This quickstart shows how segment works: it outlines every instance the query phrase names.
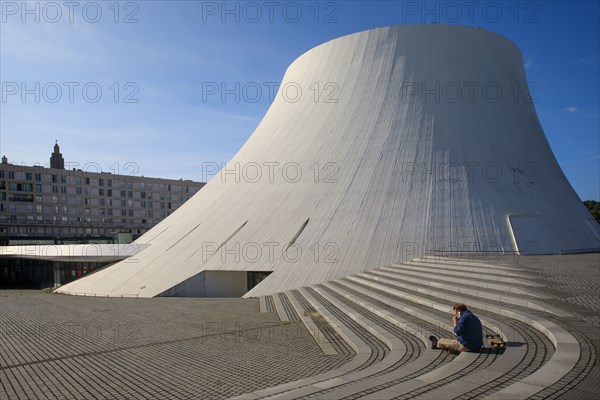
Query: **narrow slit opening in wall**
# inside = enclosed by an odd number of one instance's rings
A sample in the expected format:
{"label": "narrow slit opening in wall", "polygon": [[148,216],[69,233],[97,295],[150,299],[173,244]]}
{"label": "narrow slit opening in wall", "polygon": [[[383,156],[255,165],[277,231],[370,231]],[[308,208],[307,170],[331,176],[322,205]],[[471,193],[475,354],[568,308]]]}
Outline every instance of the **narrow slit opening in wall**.
{"label": "narrow slit opening in wall", "polygon": [[198,228],[201,224],[202,223],[199,223],[191,230],[174,243],[166,250],[167,252],[173,247],[179,243],[184,239],[190,234]]}
{"label": "narrow slit opening in wall", "polygon": [[286,248],[286,250],[295,243],[298,238],[306,227],[310,219],[310,218],[304,222],[298,231],[287,245]]}
{"label": "narrow slit opening in wall", "polygon": [[[225,245],[232,238],[247,224],[248,220],[247,220],[238,228],[224,241],[223,241],[215,251],[215,253],[213,253],[213,255]],[[199,248],[187,257],[186,260],[187,260],[194,256],[198,251],[202,250],[202,246]]]}
{"label": "narrow slit opening in wall", "polygon": [[232,239],[247,223],[249,221],[246,221],[238,228],[224,241],[223,241],[217,249],[217,251],[219,250],[228,243],[228,241]]}

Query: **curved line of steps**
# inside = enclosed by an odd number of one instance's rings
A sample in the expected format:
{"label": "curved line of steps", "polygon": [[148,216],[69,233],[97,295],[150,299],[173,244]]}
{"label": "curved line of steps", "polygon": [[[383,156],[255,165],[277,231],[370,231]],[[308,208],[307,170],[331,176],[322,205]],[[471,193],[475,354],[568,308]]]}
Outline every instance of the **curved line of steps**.
{"label": "curved line of steps", "polygon": [[[347,315],[387,343],[392,350],[389,356],[385,358],[378,363],[358,372],[352,372],[341,377],[332,378],[324,382],[314,383],[308,388],[304,381],[299,384],[304,386],[290,391],[290,384],[282,385],[282,389],[287,389],[271,398],[293,398],[310,394],[330,387],[345,386],[341,389],[329,394],[325,398],[338,398],[392,381],[413,382],[414,378],[430,372],[432,362],[443,354],[438,350],[428,351],[417,360],[411,363],[393,368],[389,368],[400,361],[406,351],[405,344],[389,334],[386,330],[376,326],[342,304],[318,286],[311,289],[336,308],[343,311]],[[430,344],[427,338],[430,333],[441,334],[434,326],[425,333],[420,329],[412,328],[416,325],[392,315],[370,307],[363,307],[364,304],[354,303],[365,310],[379,316],[419,338],[423,343]],[[467,367],[475,368],[482,364],[472,365],[482,357],[482,354],[466,353],[457,357],[452,361],[439,369],[438,374],[454,375]],[[443,327],[449,335],[452,330],[448,323],[447,318],[428,315],[426,311],[419,311],[410,313],[425,323],[431,323],[435,326]],[[324,309],[315,295],[310,295],[307,289],[302,291],[309,301],[328,319],[339,327],[340,321],[335,319],[328,310]],[[388,369],[392,370],[381,376],[372,376]],[[425,381],[419,381],[420,386],[426,386],[432,383]],[[356,350],[361,352],[360,344],[355,345]],[[352,335],[345,335],[348,341]],[[254,395],[259,395],[264,393],[255,392]],[[249,396],[239,398],[257,398]],[[353,384],[356,380],[363,380]]]}
{"label": "curved line of steps", "polygon": [[[544,334],[554,345],[556,349],[552,357],[545,365],[529,376],[514,384],[491,395],[493,399],[508,398],[526,398],[540,391],[557,381],[575,367],[580,355],[580,346],[576,339],[566,330],[551,321],[534,316],[526,312],[512,308],[504,308],[498,305],[479,300],[467,299],[438,292],[433,290],[425,290],[427,294],[441,299],[453,302],[463,302],[491,313],[515,319],[533,327]],[[436,305],[429,300],[421,299],[414,295],[405,293],[396,289],[354,276],[350,276],[345,279],[358,282],[423,305],[428,305],[434,308],[449,308],[446,306]],[[556,310],[558,316],[569,316],[564,312]],[[405,288],[411,290],[415,290],[404,285],[398,289]],[[395,286],[396,282],[389,284]],[[418,292],[423,292],[420,287]]]}
{"label": "curved line of steps", "polygon": [[559,309],[529,298],[520,298],[511,293],[507,293],[503,295],[495,293],[490,290],[478,289],[469,289],[468,286],[472,280],[465,283],[463,287],[456,284],[451,284],[406,276],[386,269],[380,268],[364,273],[359,273],[350,277],[356,276],[383,282],[397,287],[415,291],[428,295],[434,293],[438,293],[438,289],[456,293],[456,295],[450,294],[444,294],[444,299],[460,302],[474,304],[474,300],[470,299],[466,300],[463,296],[470,296],[507,304],[515,305],[535,310],[547,312],[562,317],[568,316],[567,313]]}
{"label": "curved line of steps", "polygon": [[412,290],[418,290],[427,295],[427,288],[439,289],[455,293],[458,295],[465,295],[477,298],[482,298],[496,302],[516,305],[527,308],[551,313],[557,315],[564,315],[563,311],[539,301],[538,298],[532,299],[526,295],[509,292],[503,292],[495,288],[491,288],[487,289],[476,285],[476,282],[471,281],[463,283],[459,281],[432,280],[401,273],[395,270],[383,267],[360,274],[357,276],[369,277],[370,279],[387,281],[387,278],[391,278],[391,282],[401,287],[409,288]]}
{"label": "curved line of steps", "polygon": [[[360,369],[369,363],[376,349],[367,343],[349,327],[331,312],[308,294],[303,287],[296,291],[307,301],[311,304],[313,308],[335,328],[338,333],[356,352],[356,356],[349,362],[334,370],[311,377],[264,389],[240,396],[234,398],[237,399],[278,398],[289,399],[307,395],[337,385],[348,382],[339,377],[354,371],[362,375],[369,374],[369,367]],[[388,346],[392,345],[392,349],[388,354],[400,352],[399,346],[405,349],[404,343],[386,340]],[[364,330],[368,326],[368,331],[376,337],[385,338],[380,330],[365,324],[360,323]],[[393,358],[398,356],[393,354]]]}
{"label": "curved line of steps", "polygon": [[528,269],[511,265],[504,265],[472,260],[434,256],[424,256],[424,257],[412,259],[411,262],[418,262],[431,263],[437,266],[453,266],[457,268],[470,268],[474,271],[487,271],[491,270],[500,271],[506,271],[521,275],[530,275],[531,273]]}
{"label": "curved line of steps", "polygon": [[[353,347],[357,351],[358,357],[351,363],[347,364],[336,370],[306,379],[255,392],[238,397],[240,399],[274,395],[268,398],[283,398],[287,399],[318,392],[331,387],[345,386],[342,391],[335,391],[335,397],[341,392],[346,393],[360,391],[368,387],[379,386],[387,379],[392,378],[397,379],[403,376],[408,380],[411,374],[421,371],[428,371],[439,365],[448,357],[453,357],[438,351],[425,351],[413,362],[403,365],[397,365],[406,354],[406,343],[383,329],[348,308],[316,287],[315,291],[338,310],[342,310],[351,318],[384,342],[392,349],[389,355],[379,362],[361,370],[357,370],[361,363],[365,361],[365,357],[371,357],[372,350],[359,338],[348,329],[345,324],[331,313],[314,294],[310,294],[306,288],[298,290],[313,306],[324,317],[329,320]],[[413,330],[409,322],[394,317],[390,322],[417,337],[419,342],[428,343],[427,335],[420,331]],[[372,376],[392,368],[393,372],[379,378]],[[435,321],[438,325],[442,323],[440,319]],[[351,385],[356,381],[361,381],[356,385]],[[300,315],[303,310],[297,310]]]}
{"label": "curved line of steps", "polygon": [[[319,375],[240,396],[239,399],[274,398],[295,398],[305,396],[313,398],[388,398],[410,398],[422,396],[426,398],[483,397],[488,393],[490,399],[523,399],[533,395],[556,383],[574,367],[579,359],[580,347],[576,339],[563,328],[549,320],[531,315],[520,307],[488,302],[490,289],[481,288],[478,298],[464,298],[429,285],[427,289],[406,284],[381,276],[375,281],[367,274],[360,274],[298,291],[339,333],[357,352],[357,356],[350,362],[337,369]],[[451,331],[449,324],[449,310],[454,302],[464,302],[476,309],[485,325],[502,335],[509,344],[504,353],[489,360],[483,359],[481,353],[463,353],[448,363],[439,363],[428,369],[419,368],[431,362],[439,351],[425,351],[415,360],[392,369],[405,355],[406,348],[387,330],[365,317],[365,310],[395,325],[427,343],[425,338],[432,329],[422,331],[417,324],[398,318],[398,313],[417,317],[425,324],[434,324],[439,329]],[[519,364],[529,350],[527,345],[512,347],[511,342],[526,343],[534,338],[529,333],[526,340],[510,323],[511,319],[517,320],[512,324],[530,332],[540,332],[550,340],[556,349],[549,360],[539,367],[539,361],[529,361],[532,365],[524,369]],[[339,317],[341,312],[391,349],[384,359],[364,367],[373,357],[374,348],[359,337]],[[519,375],[511,381],[503,375],[516,369],[526,376],[518,381]],[[496,392],[490,384],[495,379],[505,379],[504,387]],[[562,311],[543,306],[545,312],[565,315]],[[291,302],[299,316],[304,314],[297,303]],[[464,266],[465,260],[456,260],[456,266]],[[395,313],[385,309],[388,305],[399,311]],[[282,293],[280,300],[283,307],[282,298],[294,298]],[[490,266],[480,265],[484,269]]]}
{"label": "curved line of steps", "polygon": [[536,287],[543,287],[544,285],[539,283],[528,281],[528,279],[534,279],[534,276],[512,273],[508,273],[496,270],[482,271],[470,271],[470,268],[466,271],[450,265],[429,263],[411,261],[398,264],[392,264],[393,267],[406,270],[420,272],[428,272],[443,277],[450,273],[455,277],[460,277],[466,279],[475,279],[493,281],[497,282],[521,284]]}
{"label": "curved line of steps", "polygon": [[[504,353],[489,365],[468,374],[461,373],[461,370],[469,369],[467,365],[461,368],[460,363],[441,368],[426,375],[417,377],[415,382],[395,385],[373,395],[373,399],[392,398],[402,394],[411,398],[418,395],[415,391],[420,392],[426,398],[451,398],[475,390],[491,380],[500,383],[502,377],[516,369],[520,366],[529,350],[520,332],[501,320],[493,318],[488,318],[481,321],[500,332],[502,336],[509,344]],[[422,310],[428,307],[410,304],[410,301],[402,302],[368,290],[350,281],[343,280],[322,284],[333,288],[338,287],[338,291],[345,296],[362,303],[369,300],[358,299],[351,291],[358,291],[371,298],[378,301],[384,301],[392,307],[408,312],[421,315],[429,319],[427,312]],[[448,321],[445,315],[452,304],[432,303],[433,308],[442,311],[443,318]],[[452,333],[452,328],[448,325],[446,329]],[[472,357],[474,353],[463,353]]]}
{"label": "curved line of steps", "polygon": [[[465,285],[494,290],[543,299],[547,299],[552,297],[533,292],[530,287],[523,287],[515,286],[515,284],[506,284],[502,281],[493,281],[477,279],[472,279],[466,280],[463,278],[448,274],[441,275],[437,272],[425,272],[418,270],[408,270],[397,264],[390,264],[392,265],[377,268],[372,271],[376,271],[381,270],[398,274],[402,273],[403,276],[408,276],[425,278],[429,280],[448,282],[453,282],[463,286]],[[520,284],[529,285],[529,281],[522,281]]]}
{"label": "curved line of steps", "polygon": [[[479,361],[479,365],[475,364],[477,358],[490,357],[480,353],[463,353],[452,362],[429,373],[416,377],[409,382],[404,382],[387,388],[383,391],[375,393],[373,397],[378,399],[396,396],[409,393],[411,398],[415,391],[423,393],[428,398],[445,398],[448,392],[455,396],[469,392],[489,379],[495,379],[500,377],[520,363],[527,349],[525,345],[521,346],[508,347],[502,355],[491,361],[483,359]],[[330,284],[323,284],[336,290],[345,297],[364,304],[364,300],[357,297],[349,292],[353,288],[364,292],[366,296],[373,296],[374,299],[385,300],[393,307],[405,309],[406,305],[366,290],[347,282],[337,282],[336,285]],[[489,321],[500,330],[503,336],[510,336],[514,342],[523,343],[523,339],[518,332],[511,327],[499,321],[494,320]],[[421,314],[421,310],[411,306],[412,311]],[[485,368],[480,368],[485,361],[490,363]],[[451,331],[449,324],[447,329]]]}

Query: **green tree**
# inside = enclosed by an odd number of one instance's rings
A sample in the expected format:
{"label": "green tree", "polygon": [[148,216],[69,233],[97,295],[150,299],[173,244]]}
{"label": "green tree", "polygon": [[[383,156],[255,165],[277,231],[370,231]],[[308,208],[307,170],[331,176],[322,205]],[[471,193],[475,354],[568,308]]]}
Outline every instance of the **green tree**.
{"label": "green tree", "polygon": [[583,202],[586,207],[590,212],[595,219],[600,223],[600,202],[598,202],[591,200],[585,200],[587,201],[583,201]]}

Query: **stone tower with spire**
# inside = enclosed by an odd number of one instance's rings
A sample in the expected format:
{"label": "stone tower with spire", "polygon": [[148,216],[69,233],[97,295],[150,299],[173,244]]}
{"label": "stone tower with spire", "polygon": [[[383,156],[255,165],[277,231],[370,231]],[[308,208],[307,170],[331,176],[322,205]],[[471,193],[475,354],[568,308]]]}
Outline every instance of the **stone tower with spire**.
{"label": "stone tower with spire", "polygon": [[54,147],[53,153],[51,153],[50,162],[50,168],[59,169],[64,169],[64,159],[61,153],[60,152],[59,146],[56,140]]}

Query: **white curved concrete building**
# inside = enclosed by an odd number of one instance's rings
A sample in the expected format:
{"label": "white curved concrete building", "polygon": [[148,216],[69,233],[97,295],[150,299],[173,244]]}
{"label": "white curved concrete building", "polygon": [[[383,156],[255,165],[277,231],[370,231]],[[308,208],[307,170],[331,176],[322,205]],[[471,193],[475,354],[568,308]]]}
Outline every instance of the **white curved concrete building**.
{"label": "white curved concrete building", "polygon": [[550,148],[529,97],[521,52],[512,42],[492,32],[465,26],[425,24],[378,28],[334,39],[303,54],[287,69],[276,99],[253,134],[220,174],[215,176],[199,193],[136,242],[148,246],[131,258],[60,288],[58,292],[82,292],[112,295],[135,294],[145,297],[164,295],[203,296],[245,294],[248,276],[240,272],[273,272],[245,296],[256,296],[320,282],[436,251],[489,251],[505,253],[556,253],[600,248],[600,230],[564,176]]}

